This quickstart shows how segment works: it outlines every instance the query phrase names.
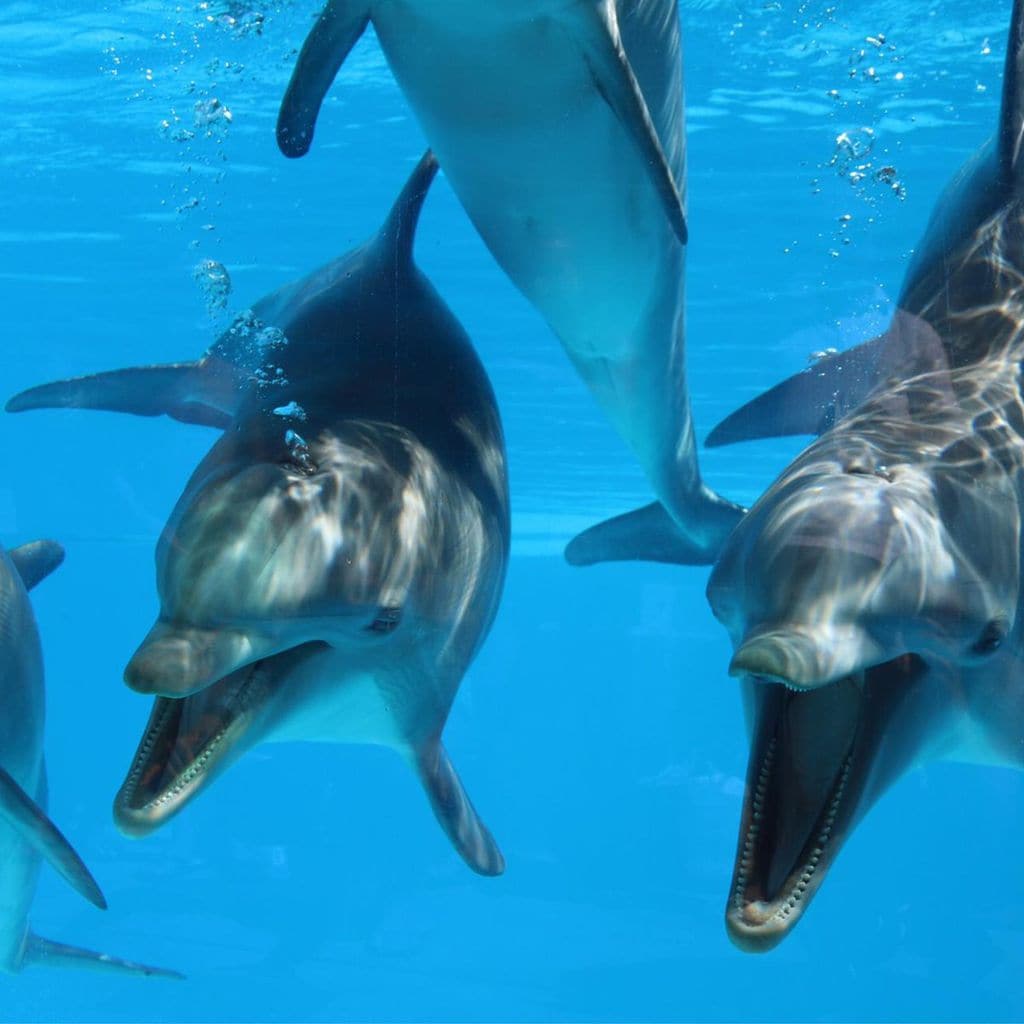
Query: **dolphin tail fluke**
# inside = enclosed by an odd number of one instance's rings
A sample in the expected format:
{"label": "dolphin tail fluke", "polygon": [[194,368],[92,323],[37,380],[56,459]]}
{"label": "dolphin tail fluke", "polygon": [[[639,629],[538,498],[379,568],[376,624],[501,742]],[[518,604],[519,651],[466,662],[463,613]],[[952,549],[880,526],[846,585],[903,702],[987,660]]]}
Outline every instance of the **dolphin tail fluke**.
{"label": "dolphin tail fluke", "polygon": [[442,744],[438,742],[429,745],[417,752],[416,761],[418,773],[437,819],[457,851],[470,868],[482,875],[497,876],[504,872],[505,860],[491,834],[476,812]]}
{"label": "dolphin tail fluke", "polygon": [[999,149],[1000,161],[1005,175],[1017,195],[1024,193],[1024,113],[1024,0],[1015,0],[1007,45],[999,135]]}
{"label": "dolphin tail fluke", "polygon": [[701,511],[704,520],[699,524],[700,538],[688,536],[658,501],[597,524],[578,535],[566,546],[565,558],[571,565],[582,566],[611,561],[648,561],[688,565],[704,565],[713,563],[722,544],[743,515],[743,509],[707,492],[705,506]]}
{"label": "dolphin tail fluke", "polygon": [[5,407],[9,413],[48,408],[74,408],[123,412],[143,416],[166,415],[181,422],[225,429],[231,422],[230,416],[218,407],[204,400],[204,393],[211,386],[202,364],[193,362],[123,369],[49,383],[28,389],[9,399]]}
{"label": "dolphin tail fluke", "polygon": [[177,971],[141,964],[85,949],[53,941],[31,933],[27,937],[22,964],[26,966],[39,966],[69,968],[79,968],[148,977],[157,977],[175,980],[184,980],[185,976]]}
{"label": "dolphin tail fluke", "polygon": [[65,555],[63,547],[56,542],[48,540],[38,540],[9,550],[8,554],[22,580],[26,590],[30,590],[55,570],[63,562]]}
{"label": "dolphin tail fluke", "polygon": [[0,767],[0,817],[16,830],[21,838],[47,860],[69,884],[94,905],[102,909],[106,909],[106,901],[96,881],[69,842],[39,806],[4,769]]}
{"label": "dolphin tail fluke", "polygon": [[286,157],[302,157],[310,148],[319,111],[325,96],[348,54],[364,32],[369,20],[369,0],[331,0],[324,9],[304,43],[280,108],[276,135],[279,148]]}
{"label": "dolphin tail fluke", "polygon": [[664,152],[644,96],[622,43],[614,4],[608,0],[596,5],[579,5],[580,28],[576,37],[597,89],[639,151],[673,229],[681,244],[687,244],[688,233],[685,210],[680,190]]}

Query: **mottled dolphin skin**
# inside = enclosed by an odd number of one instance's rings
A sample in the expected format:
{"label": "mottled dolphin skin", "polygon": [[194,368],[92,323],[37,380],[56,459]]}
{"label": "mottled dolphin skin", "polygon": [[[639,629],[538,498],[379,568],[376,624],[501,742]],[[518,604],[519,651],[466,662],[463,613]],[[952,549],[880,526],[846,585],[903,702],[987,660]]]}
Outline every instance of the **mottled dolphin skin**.
{"label": "mottled dolphin skin", "polygon": [[695,564],[710,563],[742,511],[709,490],[701,481],[686,383],[684,349],[685,188],[686,170],[680,39],[676,0],[331,0],[305,42],[277,121],[279,146],[288,157],[307,152],[321,104],[345,58],[368,25],[372,25],[385,55],[468,215],[499,264],[549,323],[598,402],[639,459],[659,502],[590,529],[571,543],[566,555],[573,564],[639,558]]}
{"label": "mottled dolphin skin", "polygon": [[[742,681],[752,741],[736,863],[725,917],[730,938],[743,950],[767,951],[783,939],[801,917],[851,831],[888,787],[917,763],[942,759],[1024,766],[1024,617],[1021,613],[1021,526],[1024,503],[1024,404],[1020,385],[1024,352],[1024,168],[1019,157],[1024,121],[1024,0],[1013,8],[999,131],[946,190],[932,217],[879,363],[862,359],[864,349],[837,359],[869,370],[834,398],[843,414],[783,472],[729,538],[708,583],[708,601],[734,642],[730,672]],[[807,408],[808,423],[820,422],[821,408]]]}
{"label": "mottled dolphin skin", "polygon": [[[493,621],[503,584],[509,545],[509,507],[503,434],[493,392],[468,337],[413,261],[414,234],[420,208],[438,166],[429,153],[413,174],[380,232],[365,245],[263,300],[197,364],[122,372],[37,388],[12,401],[15,409],[58,404],[157,412],[204,423],[224,417],[227,429],[191,476],[156,549],[161,615],[125,670],[131,688],[158,696],[132,766],[114,804],[121,830],[139,836],[160,826],[247,750],[263,740],[302,740],[383,744],[397,750],[417,772],[442,827],[470,868],[491,876],[503,871],[503,857],[468,799],[440,741],[458,685]],[[169,379],[163,406],[154,389]]]}
{"label": "mottled dolphin skin", "polygon": [[28,592],[63,561],[63,548],[51,541],[38,541],[7,551],[0,548],[0,693],[4,713],[0,714],[0,972],[16,973],[28,965],[69,966],[180,978],[175,972],[149,967],[45,939],[31,931],[28,920],[41,862],[46,859],[80,894],[102,910],[107,905],[98,885],[68,841],[46,815],[47,783],[43,743],[45,708],[44,672],[40,639]]}

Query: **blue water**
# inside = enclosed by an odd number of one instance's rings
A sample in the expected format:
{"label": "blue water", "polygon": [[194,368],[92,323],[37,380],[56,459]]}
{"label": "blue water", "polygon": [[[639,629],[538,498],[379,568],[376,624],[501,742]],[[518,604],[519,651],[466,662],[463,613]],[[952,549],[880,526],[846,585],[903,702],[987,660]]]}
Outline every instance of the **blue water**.
{"label": "blue water", "polygon": [[[754,958],[731,947],[722,924],[746,766],[746,743],[727,639],[703,599],[707,570],[640,564],[570,569],[560,551],[577,529],[650,500],[632,457],[599,413],[548,329],[497,269],[442,178],[431,194],[418,237],[417,258],[473,337],[498,395],[507,435],[513,501],[513,559],[496,625],[463,684],[445,735],[449,751],[509,862],[500,880],[474,877],[452,853],[412,775],[393,753],[371,748],[295,744],[258,747],[162,830],[139,842],[117,834],[109,811],[148,714],[149,702],[123,686],[121,671],[156,614],[154,543],[190,472],[216,435],[199,427],[99,413],[47,412],[0,418],[0,540],[7,546],[45,535],[66,544],[67,563],[33,595],[46,655],[51,812],[103,884],[111,909],[101,915],[44,869],[31,920],[45,936],[183,970],[185,984],[36,968],[0,981],[1,1019],[110,1021],[475,1020],[1010,1020],[1023,1018],[1024,779],[1005,768],[936,764],[903,779],[856,830],[804,920],[776,952]],[[0,279],[4,395],[60,376],[197,357],[236,311],[358,243],[373,231],[426,144],[371,37],[363,40],[335,83],[309,157],[288,163],[273,143],[277,105],[317,4],[5,2],[0,9]],[[885,325],[908,258],[943,183],[995,127],[1009,2],[683,0],[689,147],[688,364],[699,435],[740,403],[805,364],[810,352],[866,339]],[[703,454],[706,479],[729,498],[749,504],[801,446],[795,438]],[[192,271],[205,258],[223,263],[233,282],[227,310],[212,316]],[[853,184],[836,137],[869,127],[874,137],[864,181]],[[231,114],[196,124],[213,97]],[[262,34],[228,15],[262,12]]]}

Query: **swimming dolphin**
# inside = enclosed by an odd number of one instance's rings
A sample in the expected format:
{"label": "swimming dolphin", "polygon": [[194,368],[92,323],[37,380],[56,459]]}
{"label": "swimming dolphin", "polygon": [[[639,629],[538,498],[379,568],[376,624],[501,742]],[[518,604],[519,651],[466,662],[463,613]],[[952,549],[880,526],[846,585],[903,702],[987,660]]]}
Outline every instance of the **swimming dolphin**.
{"label": "swimming dolphin", "polygon": [[480,874],[500,874],[505,861],[475,812],[441,743],[441,733],[461,679],[490,627],[502,590],[509,545],[509,508],[503,433],[491,386],[465,332],[412,260],[418,213],[438,166],[429,153],[414,172],[381,230],[367,244],[262,300],[196,364],[124,371],[34,389],[12,400],[15,409],[61,404],[169,415],[195,422],[223,421],[229,427],[196,469],[170,517],[156,551],[161,615],[125,669],[131,688],[158,696],[131,768],[114,804],[120,829],[141,836],[160,825],[259,741],[296,739],[383,744],[397,750],[417,772],[442,827],[466,862]]}
{"label": "swimming dolphin", "polygon": [[467,213],[496,260],[549,323],[602,408],[638,457],[659,501],[599,525],[574,540],[565,553],[573,564],[639,558],[695,564],[710,563],[742,511],[707,488],[701,481],[686,383],[684,352],[685,149],[680,40],[676,0],[529,0],[513,3],[483,3],[473,0],[331,0],[304,44],[280,111],[277,140],[284,154],[297,158],[309,150],[320,105],[351,48],[371,23],[385,55]]}
{"label": "swimming dolphin", "polygon": [[[737,946],[754,952],[772,948],[790,932],[819,888],[847,837],[879,797],[915,764],[943,758],[1024,767],[1024,631],[1021,529],[1024,504],[1024,410],[1019,373],[1024,350],[1024,59],[1024,0],[1015,0],[1010,31],[999,132],[956,177],[936,208],[903,291],[897,316],[885,342],[868,342],[883,359],[865,358],[864,347],[835,361],[866,370],[847,390],[838,386],[834,405],[845,412],[783,472],[730,537],[708,583],[708,597],[715,615],[727,628],[735,648],[729,672],[741,678],[752,741],[735,868],[726,913],[727,930]],[[829,426],[824,407],[810,403],[788,421]],[[789,399],[805,390],[819,395],[812,373],[788,386]],[[742,423],[759,423],[778,393]]]}
{"label": "swimming dolphin", "polygon": [[46,815],[47,783],[43,744],[45,702],[42,654],[37,626],[27,592],[63,562],[64,550],[53,541],[38,541],[7,551],[0,548],[0,692],[3,696],[3,712],[0,716],[0,970],[13,974],[30,965],[71,966],[179,978],[179,974],[58,943],[33,933],[27,921],[41,862],[44,858],[82,895],[101,910],[107,905],[98,885],[69,842]]}

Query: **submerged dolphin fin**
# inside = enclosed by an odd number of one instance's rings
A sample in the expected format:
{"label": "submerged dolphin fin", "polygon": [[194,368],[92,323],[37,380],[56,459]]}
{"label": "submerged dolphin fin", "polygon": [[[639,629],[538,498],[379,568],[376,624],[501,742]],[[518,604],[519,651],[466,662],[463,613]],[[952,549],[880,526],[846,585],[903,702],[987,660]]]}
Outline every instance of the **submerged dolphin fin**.
{"label": "submerged dolphin fin", "polygon": [[432,152],[428,149],[416,166],[393,205],[374,242],[381,253],[397,267],[410,267],[413,262],[413,250],[417,226],[422,208],[431,185],[438,171],[438,163]]}
{"label": "submerged dolphin fin", "polygon": [[575,37],[591,73],[595,86],[639,151],[674,232],[682,245],[686,245],[688,237],[686,216],[680,191],[664,152],[640,86],[622,44],[614,3],[610,0],[602,0],[598,5],[578,4],[580,31]]}
{"label": "submerged dolphin fin", "polygon": [[209,375],[200,362],[190,362],[123,369],[50,383],[28,389],[9,399],[5,407],[9,413],[45,408],[67,408],[94,409],[129,413],[144,416],[166,415],[181,422],[225,429],[231,423],[231,417],[217,406],[204,399],[210,387]]}
{"label": "submerged dolphin fin", "polygon": [[320,107],[335,77],[352,48],[364,32],[369,21],[369,0],[331,0],[324,9],[304,43],[282,102],[278,117],[276,135],[279,148],[286,157],[302,157],[310,148]]}
{"label": "submerged dolphin fin", "polygon": [[565,558],[572,565],[581,566],[610,561],[649,561],[688,565],[712,564],[722,542],[742,516],[743,510],[719,499],[720,505],[714,514],[723,520],[710,541],[699,542],[687,537],[661,504],[656,502],[597,524],[576,536],[565,548]]}
{"label": "submerged dolphin fin", "polygon": [[7,771],[0,767],[0,816],[18,832],[22,839],[41,854],[64,878],[69,884],[94,905],[102,909],[106,909],[106,901],[97,883],[81,859],[61,832]]}
{"label": "submerged dolphin fin", "polygon": [[55,570],[63,562],[65,555],[63,547],[56,542],[48,540],[40,540],[22,545],[7,552],[20,576],[26,589],[30,590]]}
{"label": "submerged dolphin fin", "polygon": [[420,779],[429,799],[436,818],[457,851],[470,868],[482,875],[495,876],[504,873],[505,860],[492,836],[476,812],[442,744],[438,741],[425,746],[415,753],[415,763]]}
{"label": "submerged dolphin fin", "polygon": [[1024,0],[1015,0],[1007,44],[999,135],[999,156],[1004,175],[1017,195],[1024,191],[1024,160],[1021,153],[1024,148]]}
{"label": "submerged dolphin fin", "polygon": [[26,940],[22,961],[23,966],[72,967],[150,977],[159,977],[176,980],[184,980],[184,975],[177,971],[141,964],[85,949],[60,943],[29,933]]}

